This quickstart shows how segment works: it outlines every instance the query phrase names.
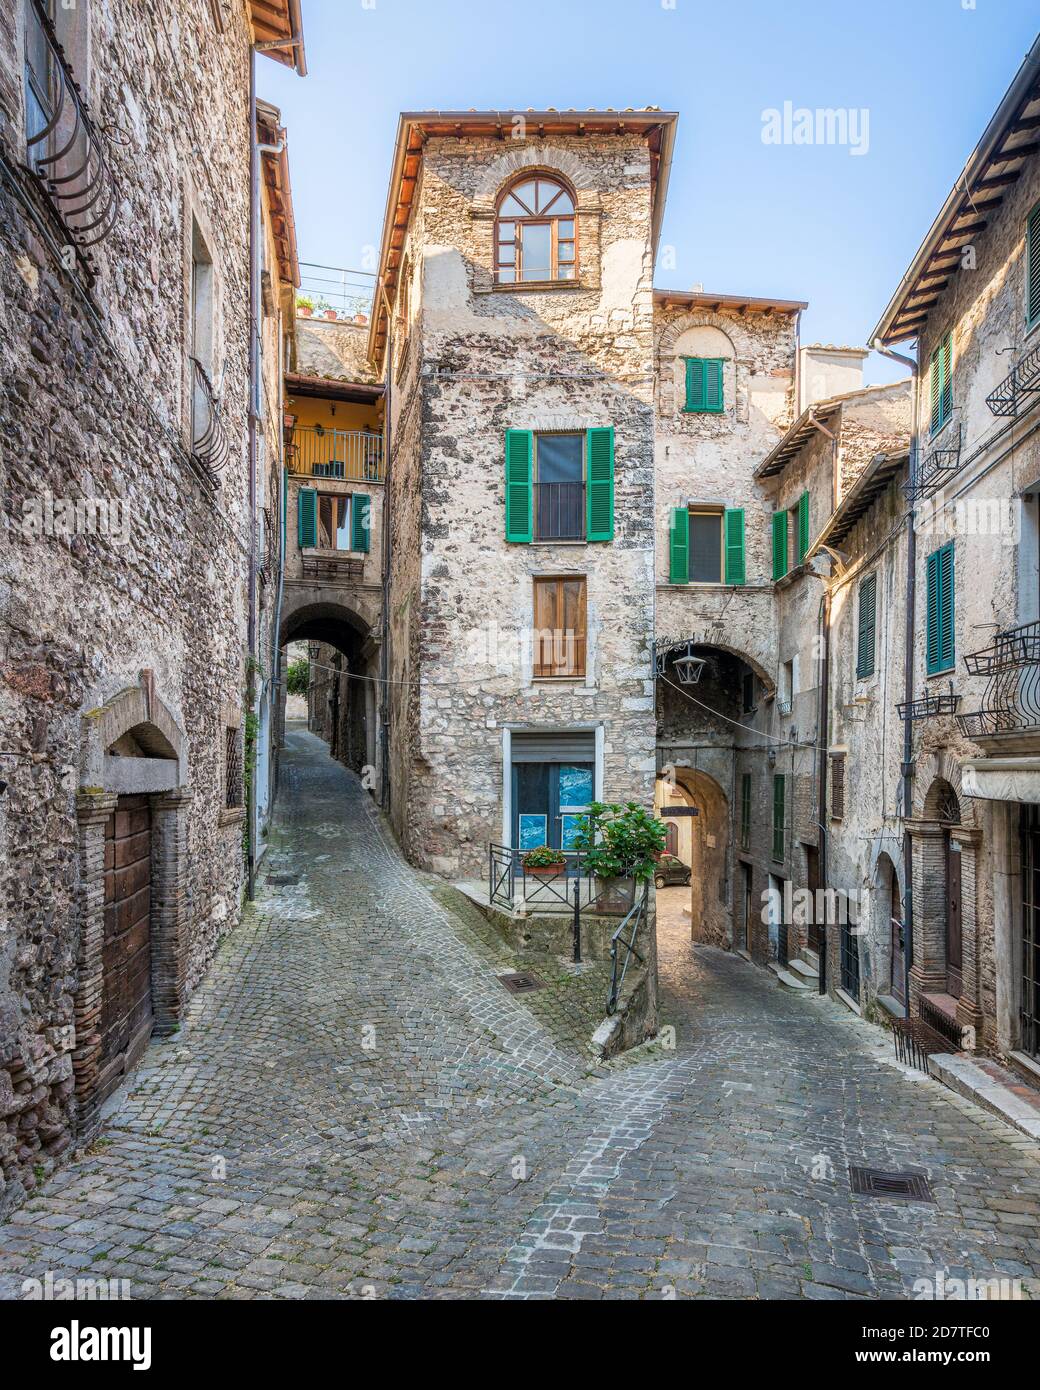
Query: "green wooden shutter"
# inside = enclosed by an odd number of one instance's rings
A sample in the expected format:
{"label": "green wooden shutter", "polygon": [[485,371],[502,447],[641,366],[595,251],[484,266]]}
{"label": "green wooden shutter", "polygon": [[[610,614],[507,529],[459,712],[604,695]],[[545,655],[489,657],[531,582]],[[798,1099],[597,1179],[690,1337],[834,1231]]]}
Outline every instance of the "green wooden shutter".
{"label": "green wooden shutter", "polygon": [[772,856],[774,860],[783,860],[785,849],[785,776],[781,774],[775,774],[773,784],[773,817]]}
{"label": "green wooden shutter", "polygon": [[671,583],[688,583],[689,532],[689,512],[687,508],[675,508],[672,512],[672,518],[670,532],[670,558],[669,577]]}
{"label": "green wooden shutter", "polygon": [[587,478],[586,491],[587,513],[586,541],[612,541],[614,536],[614,427],[601,427],[587,430]]}
{"label": "green wooden shutter", "polygon": [[809,492],[805,490],[799,498],[798,511],[798,564],[802,563],[809,548],[810,534],[810,497]]}
{"label": "green wooden shutter", "polygon": [[954,668],[955,660],[954,622],[955,618],[954,594],[955,590],[954,554],[953,541],[927,556],[927,601],[926,668],[928,674],[933,674]]}
{"label": "green wooden shutter", "polygon": [[1026,310],[1027,330],[1040,323],[1040,202],[1029,213],[1027,224],[1026,277]]}
{"label": "green wooden shutter", "polygon": [[369,495],[355,493],[352,497],[352,550],[368,553],[370,547],[370,528],[371,504]]}
{"label": "green wooden shutter", "polygon": [[725,584],[742,585],[746,582],[745,551],[745,515],[743,509],[726,509],[724,517],[725,563]]}
{"label": "green wooden shutter", "polygon": [[697,358],[686,358],[686,399],[685,410],[692,412],[704,411],[704,383],[703,359]]}
{"label": "green wooden shutter", "polygon": [[872,574],[866,577],[859,586],[859,597],[856,676],[860,678],[870,677],[875,671],[876,625],[876,575]]}
{"label": "green wooden shutter", "polygon": [[723,361],[719,359],[705,359],[704,364],[704,409],[709,412],[720,412],[724,409],[723,392]]}
{"label": "green wooden shutter", "polygon": [[506,541],[528,544],[533,538],[533,498],[532,473],[533,433],[526,430],[507,430],[505,442],[506,459],[505,468],[505,519]]}
{"label": "green wooden shutter", "polygon": [[298,494],[298,540],[300,548],[312,548],[317,546],[317,493],[315,489],[307,488],[300,488]]}
{"label": "green wooden shutter", "polygon": [[785,510],[774,511],[772,518],[772,576],[774,581],[783,577],[787,572],[787,555],[788,547],[787,524],[787,514]]}
{"label": "green wooden shutter", "polygon": [[952,413],[952,345],[951,334],[947,332],[933,352],[930,361],[930,429],[933,434],[942,428]]}

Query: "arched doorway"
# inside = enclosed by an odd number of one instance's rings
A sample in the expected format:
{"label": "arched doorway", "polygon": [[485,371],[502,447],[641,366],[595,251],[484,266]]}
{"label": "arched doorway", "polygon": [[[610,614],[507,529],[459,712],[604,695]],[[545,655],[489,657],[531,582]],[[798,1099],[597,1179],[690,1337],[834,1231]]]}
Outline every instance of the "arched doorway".
{"label": "arched doorway", "polygon": [[691,878],[690,889],[691,939],[701,943],[727,947],[732,941],[732,915],[729,897],[728,853],[729,847],[729,801],[721,786],[711,775],[697,768],[679,766],[674,769],[675,782],[687,795],[687,800],[699,813],[690,818],[690,858]]}
{"label": "arched doorway", "polygon": [[881,853],[878,858],[875,879],[875,892],[874,939],[877,944],[879,964],[876,974],[878,992],[888,995],[905,1008],[906,1000],[906,950],[903,896],[897,869],[888,853]]}

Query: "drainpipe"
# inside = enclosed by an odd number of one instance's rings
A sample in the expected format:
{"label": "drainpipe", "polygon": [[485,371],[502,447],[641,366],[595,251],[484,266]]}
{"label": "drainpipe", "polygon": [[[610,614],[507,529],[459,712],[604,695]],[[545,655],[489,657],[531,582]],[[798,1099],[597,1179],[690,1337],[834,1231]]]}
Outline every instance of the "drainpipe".
{"label": "drainpipe", "polygon": [[[251,712],[256,714],[254,694],[256,652],[256,554],[257,490],[257,431],[259,387],[259,358],[257,339],[259,295],[259,152],[256,131],[257,107],[256,76],[256,47],[250,49],[249,106],[249,306],[248,310],[249,364],[248,444],[249,464],[248,621],[247,639],[249,666],[249,689]],[[255,814],[256,800],[255,774],[256,758],[250,782],[249,803],[246,808],[247,824],[247,899],[252,902],[255,886],[256,838]]]}
{"label": "drainpipe", "polygon": [[[910,973],[913,956],[912,841],[906,825],[911,816],[913,763],[912,721],[909,717],[904,719],[901,787],[902,791],[904,885],[904,975],[905,1017],[910,1018]],[[916,535],[914,521],[914,506],[911,501],[906,516],[907,544],[907,566],[905,612],[904,698],[907,716],[914,697],[915,649],[916,555]],[[916,476],[918,456],[919,404],[919,360],[894,351],[875,338],[872,345],[875,350],[909,369],[912,379],[912,411],[909,465],[911,480]]]}

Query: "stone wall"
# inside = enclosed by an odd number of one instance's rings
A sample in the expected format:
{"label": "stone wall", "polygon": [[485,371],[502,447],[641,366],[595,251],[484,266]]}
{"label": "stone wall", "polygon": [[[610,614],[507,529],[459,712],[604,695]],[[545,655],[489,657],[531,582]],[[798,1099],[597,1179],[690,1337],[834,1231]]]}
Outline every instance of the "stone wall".
{"label": "stone wall", "polygon": [[[3,173],[0,185],[0,369],[2,375],[0,491],[8,535],[0,551],[0,722],[7,793],[0,799],[0,847],[4,916],[0,947],[0,1207],[17,1202],[68,1148],[76,1129],[74,1065],[91,1050],[96,1011],[75,1012],[86,944],[78,925],[94,912],[98,868],[76,802],[105,790],[82,782],[84,716],[139,682],[142,670],[184,734],[182,829],[169,842],[180,856],[181,879],[164,890],[163,909],[179,944],[181,997],[192,991],[221,937],[239,918],[242,812],[226,813],[224,781],[225,725],[241,718],[245,624],[245,557],[249,549],[245,431],[247,386],[248,42],[244,13],[236,8],[218,37],[204,5],[170,25],[168,15],[124,0],[90,8],[92,70],[78,74],[98,122],[124,131],[111,152],[120,202],[115,229],[97,249],[94,287],[60,268],[60,232],[10,171],[21,160],[21,35],[4,26],[0,38]],[[193,211],[215,259],[215,343],[232,454],[221,476],[207,480],[190,463],[185,329]],[[48,524],[47,498],[125,505],[129,532],[61,534]],[[25,517],[42,507],[42,532],[25,528]]]}

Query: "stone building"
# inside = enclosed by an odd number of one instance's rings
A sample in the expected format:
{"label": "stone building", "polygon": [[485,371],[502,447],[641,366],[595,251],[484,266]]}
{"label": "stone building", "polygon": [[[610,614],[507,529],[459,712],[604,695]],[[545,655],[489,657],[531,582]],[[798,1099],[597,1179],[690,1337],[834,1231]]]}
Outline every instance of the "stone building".
{"label": "stone building", "polygon": [[171,27],[166,13],[123,0],[64,6],[20,0],[0,30],[0,372],[0,492],[7,534],[0,550],[0,810],[0,1207],[18,1201],[72,1144],[95,1131],[101,1105],[154,1032],[172,1032],[218,941],[238,920],[243,883],[243,712],[247,686],[255,493],[250,425],[250,249],[252,165],[257,162],[251,94],[255,39],[290,43],[274,52],[303,70],[298,4],[192,4]]}
{"label": "stone building", "polygon": [[901,699],[913,717],[908,726],[906,826],[911,873],[903,885],[911,1010],[951,1037],[1009,1057],[1034,1079],[1040,1072],[1040,918],[1033,888],[1040,856],[1040,549],[1037,499],[1040,494],[1040,176],[1036,129],[1040,114],[1040,45],[1038,39],[984,132],[875,329],[882,346],[915,342],[916,426],[909,492],[913,513],[906,601],[910,608],[913,660]]}
{"label": "stone building", "polygon": [[388,382],[389,550],[388,629],[390,811],[402,844],[416,862],[457,879],[483,879],[490,843],[569,845],[580,810],[594,798],[653,802],[655,736],[653,707],[655,358],[653,272],[675,121],[670,114],[648,111],[406,114],[400,120],[382,242],[379,293],[370,336],[372,360]]}

